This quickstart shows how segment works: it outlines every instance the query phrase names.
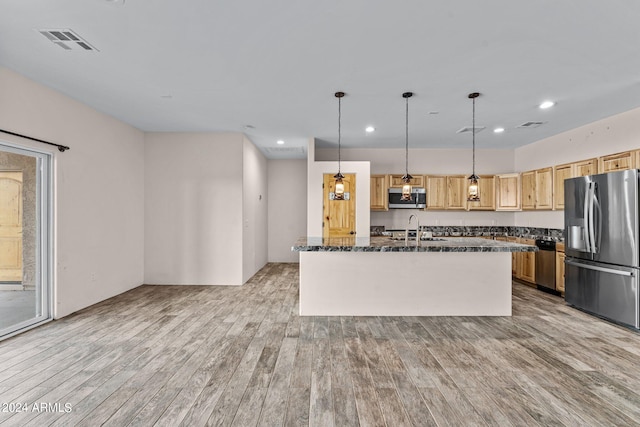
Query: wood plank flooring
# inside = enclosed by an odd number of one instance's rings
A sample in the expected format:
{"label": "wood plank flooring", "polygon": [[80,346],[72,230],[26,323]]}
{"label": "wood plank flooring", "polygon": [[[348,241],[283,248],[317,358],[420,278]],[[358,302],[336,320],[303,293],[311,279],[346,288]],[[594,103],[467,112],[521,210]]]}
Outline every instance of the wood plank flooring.
{"label": "wood plank flooring", "polygon": [[[1,426],[283,426],[623,426],[640,425],[640,334],[567,307],[562,299],[514,282],[513,317],[298,317],[298,264],[268,264],[243,287],[171,286],[143,286],[64,318],[0,343],[0,404],[26,403],[28,410],[19,413],[0,406]],[[33,404],[51,404],[36,412]]]}

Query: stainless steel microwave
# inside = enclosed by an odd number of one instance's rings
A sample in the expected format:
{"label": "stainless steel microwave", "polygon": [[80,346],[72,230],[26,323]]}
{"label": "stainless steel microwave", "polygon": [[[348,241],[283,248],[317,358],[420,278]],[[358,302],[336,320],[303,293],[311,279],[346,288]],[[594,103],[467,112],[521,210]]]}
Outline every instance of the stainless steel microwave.
{"label": "stainless steel microwave", "polygon": [[402,196],[402,188],[389,188],[388,193],[388,208],[410,208],[419,209],[426,208],[426,189],[419,187],[412,187],[411,200],[407,201],[401,200]]}

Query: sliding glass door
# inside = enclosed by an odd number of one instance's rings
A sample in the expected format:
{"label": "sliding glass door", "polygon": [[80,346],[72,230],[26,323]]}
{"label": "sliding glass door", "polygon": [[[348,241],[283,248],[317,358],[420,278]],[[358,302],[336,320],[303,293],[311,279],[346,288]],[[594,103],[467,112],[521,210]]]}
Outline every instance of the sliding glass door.
{"label": "sliding glass door", "polygon": [[17,147],[0,142],[0,340],[52,319],[52,287],[51,283],[52,253],[51,226],[52,218],[51,179],[51,154]]}

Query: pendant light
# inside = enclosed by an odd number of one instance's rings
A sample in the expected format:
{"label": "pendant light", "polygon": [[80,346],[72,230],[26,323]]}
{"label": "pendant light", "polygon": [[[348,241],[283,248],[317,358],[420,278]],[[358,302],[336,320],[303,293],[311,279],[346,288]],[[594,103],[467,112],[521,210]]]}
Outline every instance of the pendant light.
{"label": "pendant light", "polygon": [[402,178],[403,184],[401,201],[410,201],[412,197],[411,192],[412,191],[411,184],[411,180],[413,177],[409,174],[408,169],[408,110],[408,102],[409,98],[413,96],[413,92],[406,92],[402,94],[406,101],[405,139],[405,174]]}
{"label": "pendant light", "polygon": [[472,100],[472,144],[472,174],[468,178],[468,194],[467,201],[474,202],[480,201],[479,188],[479,178],[475,172],[475,135],[476,131],[475,122],[475,99],[481,95],[477,92],[468,94],[468,98]]}
{"label": "pendant light", "polygon": [[345,92],[336,92],[334,97],[338,98],[338,172],[335,176],[334,174],[335,182],[334,200],[344,200],[344,184],[343,182],[344,176],[341,172],[341,98],[345,96]]}

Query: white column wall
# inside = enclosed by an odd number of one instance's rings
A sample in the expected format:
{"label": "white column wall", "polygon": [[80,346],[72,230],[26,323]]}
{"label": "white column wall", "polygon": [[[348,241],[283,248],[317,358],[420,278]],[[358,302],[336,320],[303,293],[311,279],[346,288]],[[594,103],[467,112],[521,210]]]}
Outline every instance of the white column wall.
{"label": "white column wall", "polygon": [[291,247],[297,239],[306,235],[307,231],[307,160],[268,160],[268,192],[269,196],[268,215],[268,262],[299,262],[299,253],[291,251]]}
{"label": "white column wall", "polygon": [[70,146],[70,150],[62,153],[51,147],[0,133],[1,140],[18,145],[51,152],[54,158],[55,216],[54,317],[58,318],[138,286],[143,283],[144,231],[144,135],[141,131],[5,68],[0,67],[0,128]]}
{"label": "white column wall", "polygon": [[[323,174],[328,173],[335,174],[338,169],[338,162],[326,161],[314,161],[314,156],[309,155],[308,161],[307,178],[307,237],[322,237],[323,193]],[[341,166],[341,172],[345,174],[350,173],[356,174],[356,236],[363,238],[368,238],[370,234],[370,165],[368,161],[342,161]],[[315,141],[311,140],[309,144],[309,154],[314,150]]]}
{"label": "white column wall", "polygon": [[243,136],[243,184],[242,188],[243,196],[243,226],[242,237],[243,241],[242,252],[243,272],[242,283],[246,282],[261,268],[266,264],[268,253],[268,223],[267,219],[268,211],[267,163],[265,156],[256,148],[254,144]]}
{"label": "white column wall", "polygon": [[145,245],[144,282],[150,284],[241,285],[243,281],[243,135],[235,133],[147,133],[145,139]]}

